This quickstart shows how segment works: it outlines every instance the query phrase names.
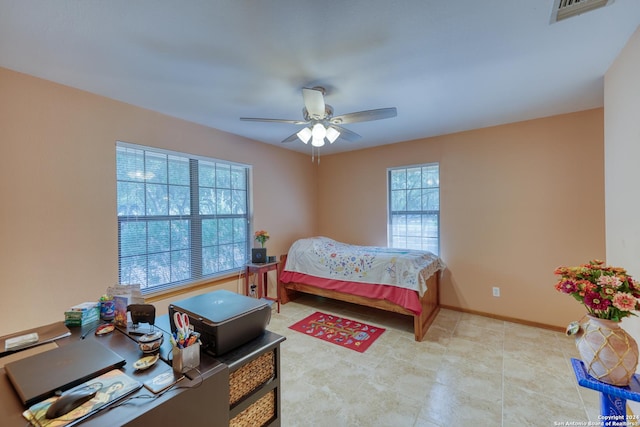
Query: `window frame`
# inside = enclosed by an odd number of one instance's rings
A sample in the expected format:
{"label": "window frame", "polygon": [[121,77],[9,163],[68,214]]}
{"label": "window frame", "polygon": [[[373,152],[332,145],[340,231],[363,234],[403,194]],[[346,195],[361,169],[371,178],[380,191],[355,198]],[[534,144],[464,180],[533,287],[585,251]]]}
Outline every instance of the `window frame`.
{"label": "window frame", "polygon": [[[404,249],[427,250],[422,243],[420,248],[414,247],[407,245],[401,246],[397,245],[397,239],[394,239],[394,223],[393,219],[394,215],[421,215],[421,222],[425,216],[435,216],[437,221],[436,232],[436,251],[430,250],[439,256],[440,252],[441,239],[440,226],[440,192],[440,166],[439,162],[432,162],[428,163],[391,167],[387,168],[387,246]],[[437,166],[437,186],[423,186],[417,187],[421,190],[430,189],[437,189],[438,209],[422,209],[417,210],[405,208],[404,210],[392,211],[393,203],[393,193],[392,174],[397,171],[405,170],[405,173],[411,169]],[[432,236],[428,236],[420,235],[421,240],[433,238]],[[405,238],[412,237],[407,232]],[[406,185],[404,190],[409,191]],[[408,182],[405,177],[405,184]],[[406,200],[408,204],[408,197]]]}
{"label": "window frame", "polygon": [[[116,205],[118,249],[118,282],[128,284],[140,284],[142,293],[149,294],[190,286],[238,274],[243,269],[249,259],[252,242],[253,207],[252,186],[253,173],[251,165],[198,155],[120,141],[116,141]],[[165,156],[168,172],[170,160],[188,162],[188,213],[181,212],[176,214],[169,211],[171,204],[171,178],[167,172],[166,181],[161,184],[167,187],[167,212],[163,214],[149,214],[147,204],[149,179],[145,168],[141,178],[132,181],[122,180],[118,157],[120,150],[140,150],[144,167],[147,154]],[[158,284],[153,284],[150,268],[150,255],[154,254],[149,248],[151,238],[144,241],[145,251],[138,256],[145,259],[140,265],[144,265],[144,283],[131,283],[142,281],[137,279],[127,280],[125,269],[126,256],[123,256],[123,225],[144,222],[146,227],[144,233],[149,237],[149,224],[161,222],[168,226],[170,234],[168,248],[163,248],[162,253],[169,258],[168,272],[169,280]],[[233,181],[234,169],[242,175],[244,187],[235,187],[237,191],[246,193],[241,200],[240,207],[246,212],[210,213],[201,213],[200,193],[203,188],[209,188],[214,194],[228,190],[229,209],[233,209],[234,195]],[[126,182],[143,183],[145,204],[143,213],[124,215],[120,215],[120,184]],[[216,243],[212,245],[203,246],[203,222],[207,220],[219,221],[231,219],[231,243]],[[213,186],[201,186],[199,170],[204,170],[205,165],[212,166],[217,170],[220,165],[229,169],[229,187],[218,186],[217,177]],[[203,257],[208,248],[214,248],[215,257],[220,260],[219,249],[225,247],[232,262],[206,273],[206,261]],[[172,243],[173,221],[187,221],[188,244],[186,249],[174,248]],[[174,280],[171,256],[184,249],[188,252],[188,266],[178,273],[187,272],[188,277]],[[234,235],[238,219],[240,222],[241,239],[236,240]],[[215,229],[218,238],[220,235],[217,222]]]}

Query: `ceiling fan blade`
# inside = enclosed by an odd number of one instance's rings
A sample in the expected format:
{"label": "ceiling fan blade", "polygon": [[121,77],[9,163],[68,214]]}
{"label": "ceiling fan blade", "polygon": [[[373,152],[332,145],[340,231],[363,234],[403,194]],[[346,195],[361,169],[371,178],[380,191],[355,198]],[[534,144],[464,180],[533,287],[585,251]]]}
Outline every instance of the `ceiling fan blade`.
{"label": "ceiling fan blade", "polygon": [[265,122],[276,123],[283,123],[299,125],[303,125],[307,123],[306,121],[296,120],[280,119],[258,118],[253,118],[241,117],[240,120],[243,121]]}
{"label": "ceiling fan blade", "polygon": [[323,90],[320,88],[303,88],[302,91],[304,102],[304,104],[310,118],[322,120],[326,114]]}
{"label": "ceiling fan blade", "polygon": [[359,122],[372,121],[395,117],[397,116],[397,110],[394,106],[390,108],[386,108],[362,111],[332,117],[329,121],[333,124],[346,124]]}
{"label": "ceiling fan blade", "polygon": [[292,142],[299,139],[297,133],[299,132],[296,132],[291,135],[280,142],[285,143]]}
{"label": "ceiling fan blade", "polygon": [[341,138],[345,140],[350,142],[354,142],[362,138],[361,135],[358,134],[343,127],[334,124],[329,126],[334,128],[340,132],[340,134],[339,138]]}

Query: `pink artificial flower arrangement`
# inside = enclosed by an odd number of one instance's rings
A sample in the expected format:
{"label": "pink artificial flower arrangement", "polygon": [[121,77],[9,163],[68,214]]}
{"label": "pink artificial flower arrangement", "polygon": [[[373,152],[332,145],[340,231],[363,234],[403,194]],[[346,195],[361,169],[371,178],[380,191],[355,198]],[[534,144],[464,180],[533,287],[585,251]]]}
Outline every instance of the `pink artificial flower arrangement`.
{"label": "pink artificial flower arrangement", "polygon": [[255,235],[255,240],[259,242],[261,245],[261,247],[264,247],[265,242],[270,238],[270,236],[268,232],[264,230],[260,230],[255,232],[254,237]]}
{"label": "pink artificial flower arrangement", "polygon": [[560,292],[571,295],[586,307],[588,313],[598,318],[619,322],[625,317],[636,315],[633,311],[640,309],[640,286],[627,274],[626,270],[618,267],[605,266],[602,260],[593,260],[586,264],[576,267],[558,267],[553,273],[561,277],[554,287]]}

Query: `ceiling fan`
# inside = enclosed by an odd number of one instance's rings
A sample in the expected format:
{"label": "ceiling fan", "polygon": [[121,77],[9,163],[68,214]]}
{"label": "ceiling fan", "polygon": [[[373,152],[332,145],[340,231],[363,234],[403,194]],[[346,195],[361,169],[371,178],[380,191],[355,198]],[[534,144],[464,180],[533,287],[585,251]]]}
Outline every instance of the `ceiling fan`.
{"label": "ceiling fan", "polygon": [[360,135],[343,127],[342,124],[379,120],[398,116],[396,107],[369,110],[350,113],[337,116],[333,116],[333,108],[324,102],[325,89],[321,86],[311,88],[303,88],[302,92],[304,104],[303,110],[303,120],[297,120],[241,117],[239,120],[264,122],[285,123],[304,126],[303,128],[281,141],[285,143],[299,139],[306,144],[311,142],[312,147],[318,148],[324,146],[326,140],[331,144],[339,138],[349,141],[355,141],[361,138]]}

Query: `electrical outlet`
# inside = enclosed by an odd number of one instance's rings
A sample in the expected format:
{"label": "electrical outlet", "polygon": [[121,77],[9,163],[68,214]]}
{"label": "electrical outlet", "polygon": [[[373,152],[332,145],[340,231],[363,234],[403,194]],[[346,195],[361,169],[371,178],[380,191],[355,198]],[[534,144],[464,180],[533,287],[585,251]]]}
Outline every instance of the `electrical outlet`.
{"label": "electrical outlet", "polygon": [[498,287],[493,287],[492,289],[492,293],[494,297],[500,297],[500,288]]}

